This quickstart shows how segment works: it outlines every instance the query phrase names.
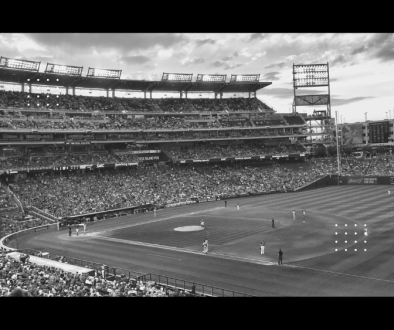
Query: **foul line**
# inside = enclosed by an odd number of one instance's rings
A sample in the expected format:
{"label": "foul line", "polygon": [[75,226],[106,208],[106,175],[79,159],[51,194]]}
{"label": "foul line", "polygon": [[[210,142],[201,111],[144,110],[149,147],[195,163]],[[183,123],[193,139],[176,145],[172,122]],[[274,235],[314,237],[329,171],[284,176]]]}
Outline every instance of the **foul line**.
{"label": "foul line", "polygon": [[394,283],[394,281],[381,279],[370,277],[360,275],[356,275],[339,272],[326,270],[311,268],[302,266],[285,264],[283,266],[291,267],[295,268],[299,268],[317,271],[321,272],[332,273],[332,274],[348,276],[366,279],[371,280],[381,281],[385,282]]}
{"label": "foul line", "polygon": [[148,254],[146,255],[152,256],[156,256],[158,257],[172,259],[181,260],[183,259],[178,258],[165,256],[163,255],[152,254]]}
{"label": "foul line", "polygon": [[198,251],[182,248],[168,246],[156,244],[133,241],[123,239],[101,236],[96,236],[97,239],[99,239],[117,242],[123,243],[131,245],[136,245],[150,247],[159,248],[172,251],[189,253],[199,255],[204,255],[222,258],[226,259],[237,260],[247,262],[251,262],[268,266],[276,264],[272,262],[255,259],[236,256],[222,254],[213,252],[209,252],[208,254]]}

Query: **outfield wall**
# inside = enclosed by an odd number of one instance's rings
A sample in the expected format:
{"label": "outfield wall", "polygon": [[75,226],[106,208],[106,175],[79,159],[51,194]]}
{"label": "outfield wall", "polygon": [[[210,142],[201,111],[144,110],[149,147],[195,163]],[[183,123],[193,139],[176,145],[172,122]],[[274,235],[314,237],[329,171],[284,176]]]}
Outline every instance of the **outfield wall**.
{"label": "outfield wall", "polygon": [[394,185],[394,176],[346,176],[340,178],[340,184],[343,185]]}
{"label": "outfield wall", "polygon": [[316,181],[310,184],[297,190],[298,191],[303,191],[316,189],[330,186],[345,185],[394,185],[394,176],[342,176],[338,179],[337,175],[327,175],[327,176]]}

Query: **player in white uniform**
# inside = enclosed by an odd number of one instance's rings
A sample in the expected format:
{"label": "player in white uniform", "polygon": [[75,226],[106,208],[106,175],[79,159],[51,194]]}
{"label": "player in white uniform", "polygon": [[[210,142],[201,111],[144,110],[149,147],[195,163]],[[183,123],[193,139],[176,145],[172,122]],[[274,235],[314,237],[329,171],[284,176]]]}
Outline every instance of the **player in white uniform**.
{"label": "player in white uniform", "polygon": [[155,218],[157,214],[156,213],[156,208],[154,208],[153,212],[154,210],[154,216]]}
{"label": "player in white uniform", "polygon": [[77,236],[78,236],[78,232],[79,230],[77,226],[76,231]]}
{"label": "player in white uniform", "polygon": [[305,208],[304,210],[303,208],[302,212],[304,220],[305,220],[306,212]]}
{"label": "player in white uniform", "polygon": [[237,210],[241,209],[240,208],[239,204],[237,204]]}
{"label": "player in white uniform", "polygon": [[296,220],[296,213],[294,209],[292,212],[293,216],[293,220]]}
{"label": "player in white uniform", "polygon": [[389,191],[388,189],[388,195],[392,194],[391,193],[390,189]]}
{"label": "player in white uniform", "polygon": [[203,226],[204,228],[204,221],[202,219],[200,224],[202,228]]}
{"label": "player in white uniform", "polygon": [[84,234],[86,234],[86,224],[83,224]]}
{"label": "player in white uniform", "polygon": [[203,242],[202,246],[203,244],[203,253],[205,253],[205,255],[208,251],[208,240],[207,239]]}
{"label": "player in white uniform", "polygon": [[263,240],[260,244],[261,255],[265,254],[264,253],[265,247],[265,243]]}

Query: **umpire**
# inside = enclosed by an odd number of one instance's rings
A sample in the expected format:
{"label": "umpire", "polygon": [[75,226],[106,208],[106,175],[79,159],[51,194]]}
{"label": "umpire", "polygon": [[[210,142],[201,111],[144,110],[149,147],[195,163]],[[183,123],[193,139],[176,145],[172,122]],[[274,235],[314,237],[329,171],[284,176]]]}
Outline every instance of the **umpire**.
{"label": "umpire", "polygon": [[283,264],[282,261],[283,257],[283,253],[281,249],[279,249],[278,258],[278,265],[282,265]]}

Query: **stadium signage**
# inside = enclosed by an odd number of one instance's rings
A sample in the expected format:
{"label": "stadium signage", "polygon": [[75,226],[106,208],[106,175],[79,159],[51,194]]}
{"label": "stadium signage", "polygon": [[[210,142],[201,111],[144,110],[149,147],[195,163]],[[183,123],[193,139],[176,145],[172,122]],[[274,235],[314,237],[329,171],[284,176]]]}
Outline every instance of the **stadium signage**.
{"label": "stadium signage", "polygon": [[143,157],[139,157],[139,160],[143,161],[146,160],[158,160],[161,158],[158,156],[147,156]]}
{"label": "stadium signage", "polygon": [[390,184],[394,184],[394,177],[390,177]]}
{"label": "stadium signage", "polygon": [[377,184],[377,177],[349,177],[348,180],[348,184],[367,184]]}
{"label": "stadium signage", "polygon": [[161,150],[140,150],[136,151],[132,151],[131,153],[134,154],[139,154],[154,153],[161,153]]}
{"label": "stadium signage", "polygon": [[89,141],[77,141],[79,142],[74,141],[72,142],[67,142],[64,144],[73,145],[87,145],[92,143]]}
{"label": "stadium signage", "polygon": [[247,122],[250,120],[247,118],[230,118],[226,119],[220,119],[219,122]]}
{"label": "stadium signage", "polygon": [[131,166],[138,165],[138,163],[118,163],[114,165],[116,166],[114,167],[125,166]]}

